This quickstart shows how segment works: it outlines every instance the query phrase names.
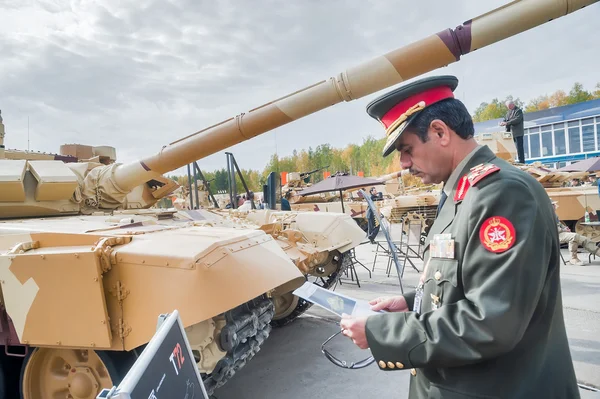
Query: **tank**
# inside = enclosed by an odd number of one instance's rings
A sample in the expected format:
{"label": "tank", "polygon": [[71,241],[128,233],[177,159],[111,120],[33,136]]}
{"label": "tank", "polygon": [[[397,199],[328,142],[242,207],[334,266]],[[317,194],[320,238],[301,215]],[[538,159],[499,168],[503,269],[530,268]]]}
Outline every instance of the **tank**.
{"label": "tank", "polygon": [[[147,310],[132,305],[126,318],[112,314],[108,293],[99,296],[106,304],[106,318],[132,323],[121,331],[118,325],[110,324],[110,347],[95,342],[94,333],[84,334],[98,350],[85,349],[88,358],[69,365],[76,371],[70,380],[55,369],[66,364],[54,361],[48,367],[48,359],[65,358],[73,345],[68,336],[57,332],[27,339],[7,336],[4,346],[26,348],[22,381],[25,397],[41,397],[50,386],[78,398],[91,387],[94,394],[109,381],[88,373],[89,366],[101,364],[96,374],[108,374],[113,384],[121,378],[128,360],[132,361],[152,335],[155,318],[169,301],[153,303],[150,297],[162,289],[171,290],[163,281],[180,278],[177,267],[168,268],[159,275],[151,268],[131,268],[129,278],[113,277],[113,270],[126,270],[128,266],[120,265],[118,253],[130,253],[128,263],[157,266],[161,263],[202,265],[204,257],[215,257],[215,252],[224,252],[204,266],[216,264],[212,270],[223,270],[211,279],[200,273],[196,283],[182,288],[190,297],[190,304],[180,298],[166,307],[174,307],[191,319],[183,321],[209,393],[222,385],[255,354],[269,334],[272,326],[279,327],[290,323],[309,308],[309,303],[293,295],[291,291],[307,279],[324,288],[332,287],[348,263],[348,251],[362,241],[364,234],[346,215],[304,215],[267,211],[225,213],[219,210],[156,209],[155,204],[182,189],[172,180],[158,174],[127,192],[119,190],[120,200],[101,204],[99,196],[86,203],[84,195],[86,178],[115,167],[116,152],[101,161],[91,146],[70,145],[61,147],[61,154],[69,152],[68,158],[54,154],[43,154],[44,158],[31,157],[30,152],[9,150],[10,158],[0,159],[0,237],[6,241],[6,247],[0,245],[0,254],[8,259],[7,267],[12,269],[14,255],[39,255],[46,258],[46,252],[78,251],[77,256],[87,256],[82,248],[68,248],[75,236],[86,235],[86,245],[94,246],[108,237],[129,238],[133,241],[114,242],[102,250],[115,256],[113,265],[105,264],[97,277],[137,292],[137,299]],[[30,275],[41,291],[52,296],[53,301],[31,302],[33,308],[47,305],[59,311],[65,298],[53,298],[58,288],[56,280]],[[257,278],[256,284],[262,291],[245,289],[233,303],[224,298],[216,298],[227,305],[224,309],[214,304],[214,287],[208,292],[206,285],[220,285],[224,291],[240,291],[240,285]],[[8,298],[2,315],[7,326],[14,326],[12,303]],[[196,248],[181,256],[171,254],[169,248],[178,242],[186,248]],[[40,248],[37,234],[47,234],[55,241],[47,248]],[[268,267],[258,267],[256,262],[246,261],[246,257],[266,261]],[[93,299],[83,297],[82,306],[97,306]],[[139,278],[148,283],[147,295],[142,294]],[[194,303],[206,304],[203,309],[190,309]],[[238,267],[247,271],[237,276],[231,275]],[[71,322],[72,328],[82,331],[83,325]],[[113,341],[116,333],[121,335],[121,345]],[[42,346],[61,341],[60,346],[52,348]],[[4,211],[19,214],[19,218],[9,217]],[[32,245],[23,250],[24,237]],[[81,284],[80,277],[74,277],[72,284]],[[236,256],[225,257],[233,247]],[[75,287],[62,287],[77,294]],[[139,248],[149,246],[137,253],[135,239]],[[15,256],[29,263],[30,258]],[[142,335],[134,338],[133,330]],[[120,371],[110,372],[112,366]],[[207,292],[199,297],[196,292]]]}
{"label": "tank", "polygon": [[[29,399],[62,397],[93,398],[100,389],[116,384],[155,331],[157,314],[179,309],[199,368],[211,392],[253,357],[267,337],[274,312],[273,296],[288,294],[306,278],[278,241],[265,231],[271,223],[261,224],[262,228],[233,228],[214,225],[201,214],[185,221],[177,210],[127,210],[123,205],[132,189],[185,165],[336,104],[351,101],[460,60],[461,56],[595,3],[591,0],[517,0],[464,23],[455,29],[448,29],[349,69],[340,74],[226,120],[164,146],[158,153],[130,163],[103,165],[91,168],[78,164],[41,160],[0,159],[0,266],[0,286],[2,290],[2,342],[6,353],[23,357],[20,381],[21,397]],[[15,382],[14,367],[4,366],[3,379]],[[287,241],[299,239],[294,233]]]}
{"label": "tank", "polygon": [[[157,314],[179,309],[198,364],[210,393],[224,383],[257,352],[269,334],[278,292],[283,295],[303,282],[303,275],[275,238],[256,228],[239,229],[213,222],[209,228],[200,218],[186,218],[174,209],[152,209],[158,200],[169,195],[179,185],[162,175],[155,175],[128,190],[118,190],[111,196],[98,194],[97,187],[119,188],[97,177],[117,167],[113,154],[105,148],[103,164],[89,146],[69,145],[73,154],[67,160],[54,154],[43,154],[46,158],[31,157],[29,152],[8,150],[0,161],[0,281],[3,298],[0,310],[0,338],[7,354],[2,363],[6,368],[5,382],[18,380],[24,398],[68,397],[93,398],[100,390],[117,384],[155,332]],[[15,386],[0,387],[0,393],[6,387],[9,393],[0,397],[14,397]],[[22,373],[11,374],[19,363]],[[4,138],[4,124],[0,122],[0,130]],[[90,155],[93,160],[83,161]]]}

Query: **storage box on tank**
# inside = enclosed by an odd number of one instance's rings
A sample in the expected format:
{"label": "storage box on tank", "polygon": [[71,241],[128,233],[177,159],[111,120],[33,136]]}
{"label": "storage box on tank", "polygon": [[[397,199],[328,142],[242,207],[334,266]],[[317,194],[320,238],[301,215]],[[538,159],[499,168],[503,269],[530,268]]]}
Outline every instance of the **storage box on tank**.
{"label": "storage box on tank", "polygon": [[36,188],[35,197],[36,201],[42,201],[65,200],[70,198],[78,185],[77,177],[63,162],[57,161],[29,161],[29,168],[33,176],[37,179],[38,183]]}

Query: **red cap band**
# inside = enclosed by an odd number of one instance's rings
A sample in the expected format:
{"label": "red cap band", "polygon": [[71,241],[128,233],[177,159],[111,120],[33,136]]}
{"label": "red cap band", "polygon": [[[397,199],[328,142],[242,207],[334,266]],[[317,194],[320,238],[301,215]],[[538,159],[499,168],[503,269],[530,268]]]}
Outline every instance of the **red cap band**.
{"label": "red cap band", "polygon": [[381,119],[381,121],[384,125],[386,129],[398,119],[403,114],[410,108],[421,101],[425,101],[426,107],[445,99],[454,98],[453,90],[447,86],[442,86],[440,87],[436,87],[426,91],[418,93],[403,100],[390,109]]}

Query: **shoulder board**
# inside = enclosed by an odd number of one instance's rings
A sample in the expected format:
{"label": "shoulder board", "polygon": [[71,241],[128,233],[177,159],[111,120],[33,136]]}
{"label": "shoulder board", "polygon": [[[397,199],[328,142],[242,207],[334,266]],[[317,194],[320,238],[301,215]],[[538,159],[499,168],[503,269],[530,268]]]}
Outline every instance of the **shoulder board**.
{"label": "shoulder board", "polygon": [[488,163],[486,164],[481,164],[471,168],[470,172],[462,176],[462,177],[459,181],[457,189],[454,196],[454,201],[458,202],[463,200],[469,188],[474,185],[487,176],[501,169],[493,164]]}
{"label": "shoulder board", "polygon": [[499,166],[489,163],[481,164],[471,169],[467,176],[468,179],[471,186],[473,186],[484,178],[500,170]]}

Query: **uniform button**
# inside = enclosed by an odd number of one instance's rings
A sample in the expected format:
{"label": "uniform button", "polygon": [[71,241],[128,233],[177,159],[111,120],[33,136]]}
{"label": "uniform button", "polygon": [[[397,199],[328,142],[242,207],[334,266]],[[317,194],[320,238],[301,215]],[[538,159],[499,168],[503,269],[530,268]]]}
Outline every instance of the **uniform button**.
{"label": "uniform button", "polygon": [[441,272],[440,271],[436,271],[436,272],[434,276],[434,277],[436,280],[440,280],[442,276]]}
{"label": "uniform button", "polygon": [[381,359],[378,363],[379,367],[383,369],[387,368],[386,367],[386,363],[382,360]]}
{"label": "uniform button", "polygon": [[387,364],[388,368],[393,369],[395,368],[395,366],[393,362],[388,362]]}
{"label": "uniform button", "polygon": [[415,368],[412,368],[410,371],[410,372],[412,376],[416,376],[417,373]]}
{"label": "uniform button", "polygon": [[400,362],[396,362],[396,367],[400,368],[400,369],[404,368],[404,367],[403,363]]}

